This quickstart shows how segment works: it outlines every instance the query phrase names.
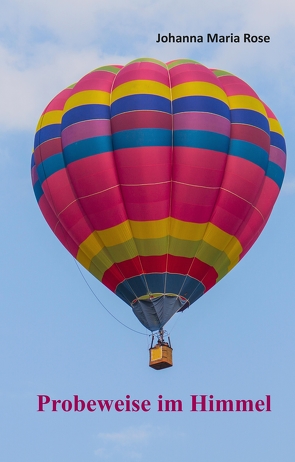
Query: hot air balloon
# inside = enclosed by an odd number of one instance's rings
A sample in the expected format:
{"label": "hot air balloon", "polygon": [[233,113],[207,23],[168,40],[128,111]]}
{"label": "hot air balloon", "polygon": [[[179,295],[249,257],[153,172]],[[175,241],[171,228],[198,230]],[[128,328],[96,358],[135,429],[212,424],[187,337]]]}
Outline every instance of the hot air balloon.
{"label": "hot air balloon", "polygon": [[226,275],[245,255],[263,230],[281,188],[286,164],[286,148],[281,126],[273,113],[248,84],[228,72],[208,68],[195,61],[183,59],[165,63],[152,59],[138,59],[124,66],[114,65],[97,68],[57,95],[46,107],[37,125],[32,162],[32,181],[38,204],[48,224],[66,249],[94,276],[131,307],[138,320],[152,332],[158,332],[158,344],[151,348],[150,366],[160,368],[172,365],[171,347],[163,339],[164,326],[175,313],[185,310]]}

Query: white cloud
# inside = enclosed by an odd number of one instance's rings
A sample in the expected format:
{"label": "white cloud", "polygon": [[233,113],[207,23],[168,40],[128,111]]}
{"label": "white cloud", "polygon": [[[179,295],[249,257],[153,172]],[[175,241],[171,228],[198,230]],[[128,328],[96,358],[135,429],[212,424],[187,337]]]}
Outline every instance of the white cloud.
{"label": "white cloud", "polygon": [[148,425],[144,425],[137,427],[129,427],[118,432],[106,433],[99,433],[98,436],[101,445],[95,452],[96,456],[102,459],[116,458],[120,455],[132,460],[140,460],[142,457],[142,448],[148,443],[152,437],[152,427]]}
{"label": "white cloud", "polygon": [[2,110],[0,112],[0,125],[2,130],[18,129],[22,130],[25,129],[34,130],[42,111],[45,107],[56,94],[79,79],[85,74],[94,68],[105,64],[109,64],[109,59],[114,60],[110,62],[118,63],[118,59],[115,55],[106,57],[90,48],[86,51],[60,50],[54,45],[45,45],[42,50],[48,61],[45,60],[40,50],[39,62],[30,67],[23,69],[19,67],[22,59],[21,55],[9,53],[8,50],[0,46],[0,60],[2,64],[0,76],[0,97]]}
{"label": "white cloud", "polygon": [[181,431],[173,431],[168,427],[164,426],[146,425],[128,427],[117,432],[105,433],[99,433],[98,438],[101,446],[94,452],[96,456],[102,459],[120,460],[121,459],[139,460],[143,458],[152,443],[156,448],[164,440],[166,441],[170,439],[182,439],[186,437],[185,433]]}
{"label": "white cloud", "polygon": [[110,451],[105,448],[100,448],[96,450],[95,450],[94,454],[98,457],[102,459],[110,459],[111,455]]}
{"label": "white cloud", "polygon": [[142,426],[140,427],[130,427],[125,429],[120,432],[106,433],[99,433],[98,438],[106,443],[111,442],[112,444],[116,444],[120,446],[125,446],[137,444],[142,444],[148,441],[151,435],[151,430],[149,426]]}

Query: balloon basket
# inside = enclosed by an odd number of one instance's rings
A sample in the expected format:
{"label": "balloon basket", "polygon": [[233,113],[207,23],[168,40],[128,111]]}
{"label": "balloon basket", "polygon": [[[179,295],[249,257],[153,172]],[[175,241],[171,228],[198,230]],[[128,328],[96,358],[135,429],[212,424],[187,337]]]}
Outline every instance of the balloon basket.
{"label": "balloon basket", "polygon": [[166,345],[158,345],[158,344],[153,347],[149,349],[150,355],[150,357],[149,366],[154,369],[159,370],[169,367],[173,366],[172,355],[172,349],[170,346]]}

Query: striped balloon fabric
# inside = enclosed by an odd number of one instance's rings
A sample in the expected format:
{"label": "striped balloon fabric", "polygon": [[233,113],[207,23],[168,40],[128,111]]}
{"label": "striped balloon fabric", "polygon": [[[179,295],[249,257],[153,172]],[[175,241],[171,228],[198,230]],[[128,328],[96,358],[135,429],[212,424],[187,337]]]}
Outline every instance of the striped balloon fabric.
{"label": "striped balloon fabric", "polygon": [[98,68],[56,96],[45,109],[37,126],[32,163],[32,179],[38,204],[47,222],[60,241],[79,262],[106,286],[130,306],[142,324],[152,331],[161,329],[174,313],[185,309],[213,286],[237,264],[255,242],[267,222],[283,181],[286,159],[285,143],[281,126],[272,112],[246,83],[230,73],[210,69],[192,60],[177,60],[166,64],[153,59],[138,59],[124,66],[115,65]]}

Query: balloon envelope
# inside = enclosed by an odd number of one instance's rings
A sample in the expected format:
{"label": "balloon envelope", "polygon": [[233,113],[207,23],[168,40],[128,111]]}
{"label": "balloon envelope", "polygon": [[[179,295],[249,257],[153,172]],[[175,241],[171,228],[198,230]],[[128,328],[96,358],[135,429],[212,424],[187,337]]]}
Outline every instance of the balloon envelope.
{"label": "balloon envelope", "polygon": [[268,219],[279,192],[284,176],[286,157],[285,143],[281,126],[272,112],[245,82],[227,72],[209,69],[199,63],[189,60],[177,60],[167,64],[151,59],[140,59],[123,66],[105,66],[90,72],[77,83],[58,94],[45,109],[37,126],[32,163],[32,179],[38,204],[51,229],[72,255],[100,281],[130,306],[142,324],[152,331],[162,328],[175,312],[185,309],[213,286],[239,262],[257,239]]}

